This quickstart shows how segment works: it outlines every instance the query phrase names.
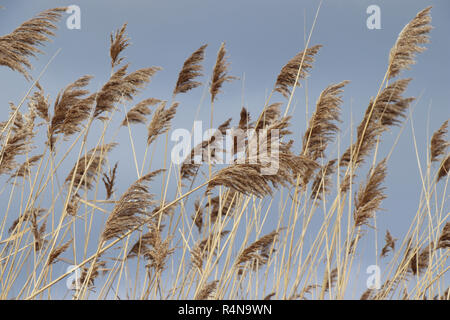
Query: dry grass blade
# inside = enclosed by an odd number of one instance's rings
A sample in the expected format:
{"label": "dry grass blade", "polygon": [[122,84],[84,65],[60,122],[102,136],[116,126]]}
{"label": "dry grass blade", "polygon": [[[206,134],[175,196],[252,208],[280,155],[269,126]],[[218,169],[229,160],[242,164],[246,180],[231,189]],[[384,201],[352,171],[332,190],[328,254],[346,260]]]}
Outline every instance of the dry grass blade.
{"label": "dry grass blade", "polygon": [[161,100],[153,98],[148,98],[138,103],[133,107],[129,110],[124,119],[122,122],[122,126],[126,126],[133,123],[136,124],[138,123],[145,124],[147,120],[146,116],[150,115],[151,111],[149,107],[157,104],[161,102]]}
{"label": "dry grass blade", "polygon": [[428,34],[432,28],[429,24],[431,22],[431,18],[430,14],[431,6],[419,12],[403,29],[400,33],[394,46],[391,50],[389,56],[389,69],[388,78],[390,79],[397,76],[402,70],[409,69],[411,64],[415,64],[415,55],[425,50],[426,49],[419,44],[429,43],[429,39]]}
{"label": "dry grass blade", "polygon": [[156,140],[158,136],[168,131],[170,127],[170,122],[174,117],[176,113],[179,102],[174,102],[167,110],[165,107],[167,102],[163,101],[156,110],[153,116],[151,121],[148,126],[148,130],[147,143],[149,145]]}
{"label": "dry grass blade", "polygon": [[388,252],[396,250],[395,249],[395,241],[398,239],[393,238],[389,231],[387,229],[386,231],[385,240],[385,244],[381,252],[380,257],[384,257],[386,256]]}
{"label": "dry grass blade", "polygon": [[72,179],[74,179],[73,186],[76,190],[79,187],[86,190],[90,190],[93,186],[93,183],[97,180],[98,171],[102,168],[106,161],[105,156],[109,151],[117,145],[116,143],[112,143],[108,144],[102,145],[88,151],[87,154],[82,156],[76,163],[65,180],[67,184],[71,183]]}
{"label": "dry grass blade", "polygon": [[119,65],[123,61],[123,57],[119,58],[120,53],[126,48],[130,45],[129,40],[130,40],[127,35],[126,32],[127,23],[125,23],[121,28],[116,31],[114,35],[111,32],[110,39],[110,51],[111,63],[111,67],[114,68]]}
{"label": "dry grass blade", "polygon": [[153,179],[156,175],[165,170],[157,170],[141,177],[130,186],[121,197],[106,221],[104,229],[101,235],[102,241],[107,241],[113,238],[119,237],[123,234],[132,229],[141,225],[149,215],[149,207],[154,205],[157,203],[153,200],[154,195],[149,192],[149,188],[145,184]]}
{"label": "dry grass blade", "polygon": [[204,58],[204,52],[207,46],[208,45],[203,45],[198,49],[184,62],[183,67],[178,76],[178,78],[173,94],[174,96],[179,93],[184,93],[201,85],[201,82],[195,81],[193,80],[196,78],[203,75],[201,72],[203,68],[200,64]]}
{"label": "dry grass blade", "polygon": [[[287,98],[290,96],[290,89],[295,85],[298,73],[300,68],[299,80],[307,77],[309,70],[313,67],[314,57],[322,46],[320,45],[315,45],[315,46],[308,48],[294,56],[281,70],[277,78],[275,86],[275,91],[279,92]],[[301,86],[299,82],[297,82],[297,86]]]}
{"label": "dry grass blade", "polygon": [[55,23],[60,20],[63,12],[67,9],[65,8],[56,8],[47,10],[42,12],[37,16],[25,22],[9,34],[0,37],[0,65],[5,66],[24,75],[27,80],[31,80],[31,76],[28,72],[32,67],[28,57],[34,56],[38,53],[42,53],[38,46],[50,41],[50,36],[54,36],[53,30],[57,29]]}
{"label": "dry grass blade", "polygon": [[369,223],[368,220],[374,216],[375,212],[379,210],[381,202],[387,197],[383,192],[385,188],[380,186],[387,174],[386,169],[386,160],[382,160],[376,167],[371,169],[365,184],[361,185],[355,199],[354,222],[356,227]]}
{"label": "dry grass blade", "polygon": [[449,144],[446,140],[445,137],[448,132],[448,120],[446,120],[441,126],[433,135],[431,139],[430,148],[431,158],[431,162],[434,162],[439,161],[439,156],[444,155]]}
{"label": "dry grass blade", "polygon": [[311,118],[307,129],[303,137],[303,141],[302,154],[316,160],[324,156],[324,152],[329,142],[332,142],[334,135],[338,130],[337,126],[334,122],[340,121],[340,106],[342,103],[341,95],[343,92],[342,88],[350,81],[344,81],[340,83],[331,85],[322,91],[316,104],[316,109]]}
{"label": "dry grass blade", "polygon": [[116,175],[116,171],[117,169],[118,163],[116,163],[112,170],[109,171],[109,174],[104,173],[103,176],[102,180],[104,183],[105,188],[106,192],[106,199],[110,199],[114,192],[114,188]]}
{"label": "dry grass blade", "polygon": [[216,63],[214,67],[212,76],[211,81],[210,90],[211,98],[211,102],[215,102],[214,101],[222,86],[225,82],[229,82],[237,78],[232,76],[226,75],[229,68],[229,64],[227,61],[225,45],[224,41],[221,45],[217,55]]}

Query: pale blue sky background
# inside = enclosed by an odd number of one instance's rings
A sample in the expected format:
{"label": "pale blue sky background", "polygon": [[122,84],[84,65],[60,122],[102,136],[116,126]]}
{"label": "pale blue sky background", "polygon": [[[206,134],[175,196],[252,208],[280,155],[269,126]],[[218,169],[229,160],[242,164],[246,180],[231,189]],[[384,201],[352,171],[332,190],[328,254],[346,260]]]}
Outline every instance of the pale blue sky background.
{"label": "pale blue sky background", "polygon": [[[58,91],[81,76],[87,74],[95,75],[90,88],[95,91],[108,79],[110,72],[109,49],[109,34],[127,21],[132,45],[124,52],[132,70],[149,66],[164,67],[138,99],[150,97],[169,99],[179,71],[185,59],[201,45],[207,43],[204,82],[208,81],[220,43],[225,40],[231,63],[230,74],[240,77],[240,81],[225,84],[215,106],[215,125],[231,116],[236,122],[243,102],[254,117],[260,111],[281,67],[293,56],[304,48],[304,32],[309,33],[319,1],[266,1],[212,1],[200,0],[178,1],[110,1],[95,0],[75,1],[29,1],[8,0],[0,2],[5,8],[0,11],[0,33],[5,34],[11,31],[23,21],[48,8],[77,4],[81,9],[81,30],[68,30],[63,19],[55,39],[43,49],[48,54],[32,60],[34,67],[32,74],[36,76],[56,51],[62,49],[42,78],[41,83],[53,102]],[[360,121],[371,97],[375,95],[386,70],[389,52],[403,26],[414,17],[417,12],[429,5],[433,5],[431,43],[427,45],[428,50],[418,56],[418,63],[400,77],[414,77],[405,95],[421,97],[414,106],[413,118],[423,167],[430,133],[434,132],[450,114],[450,40],[450,2],[445,0],[428,1],[416,0],[400,1],[360,0],[330,1],[324,0],[310,44],[323,44],[308,81],[309,111],[313,108],[318,95],[327,85],[345,80],[351,80],[344,93],[342,137],[342,150],[348,146],[350,135],[348,128],[351,114],[355,123]],[[388,164],[389,173],[386,182],[388,197],[382,204],[386,211],[379,214],[377,222],[382,238],[387,227],[400,238],[416,211],[420,193],[420,179],[412,137],[410,124],[408,123]],[[0,67],[0,101],[3,105],[1,121],[6,119],[9,100],[17,104],[30,85],[21,75]],[[177,98],[181,103],[172,127],[190,129],[204,88],[198,88]],[[121,146],[110,155],[121,162],[119,169],[122,179],[119,189],[123,190],[136,178],[135,169],[129,161],[131,153],[126,133],[120,135]],[[294,98],[295,110],[292,122],[298,151],[306,123],[305,90],[298,89]],[[381,30],[369,30],[366,26],[366,9],[371,3],[381,7]],[[384,135],[380,151],[380,159],[387,154],[399,131],[396,127]],[[200,119],[209,121],[208,96],[201,108]],[[145,135],[145,127],[136,128],[133,133]],[[282,96],[273,96],[272,101],[286,102]],[[143,148],[138,148],[138,158],[142,159]],[[155,168],[162,160],[155,159]],[[365,176],[364,169],[359,175]]]}

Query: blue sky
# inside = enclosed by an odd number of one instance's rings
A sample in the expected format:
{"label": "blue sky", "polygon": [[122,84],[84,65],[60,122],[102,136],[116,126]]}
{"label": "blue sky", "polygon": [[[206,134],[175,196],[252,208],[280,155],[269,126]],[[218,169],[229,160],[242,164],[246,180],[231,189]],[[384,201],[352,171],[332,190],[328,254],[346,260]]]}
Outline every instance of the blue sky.
{"label": "blue sky", "polygon": [[[110,75],[109,48],[109,34],[127,21],[132,45],[124,53],[132,70],[150,66],[159,66],[163,68],[138,98],[153,97],[163,99],[170,98],[179,71],[185,59],[202,44],[208,44],[204,65],[205,69],[203,81],[207,84],[220,42],[225,41],[231,64],[230,74],[241,79],[227,84],[215,105],[215,125],[231,116],[236,122],[243,103],[255,118],[273,85],[280,69],[287,61],[304,48],[305,34],[309,33],[319,1],[260,0],[256,1],[214,1],[200,0],[178,1],[105,1],[101,0],[69,1],[42,0],[38,1],[0,0],[0,33],[5,34],[11,31],[21,22],[48,8],[75,4],[81,7],[81,30],[66,29],[64,18],[54,40],[43,49],[47,54],[32,60],[34,66],[33,75],[37,76],[49,59],[57,50],[62,49],[40,81],[53,102],[58,91],[81,76],[88,74],[94,75],[91,85],[92,91],[100,88]],[[431,42],[425,46],[429,49],[420,55],[410,71],[404,72],[401,77],[414,77],[405,95],[419,98],[414,104],[413,117],[415,133],[423,167],[430,134],[435,131],[450,114],[450,42],[448,36],[450,29],[450,2],[445,0],[428,1],[416,0],[401,1],[359,0],[331,1],[324,0],[311,39],[311,45],[323,44],[307,82],[308,95],[306,104],[304,88],[298,89],[293,101],[295,108],[292,121],[293,137],[299,142],[307,124],[306,109],[311,111],[320,92],[331,83],[350,80],[344,91],[343,118],[341,137],[342,150],[347,147],[350,139],[350,118],[357,124],[361,119],[371,97],[375,96],[386,70],[389,52],[403,26],[423,8],[433,4]],[[386,182],[388,197],[383,203],[384,212],[380,213],[377,221],[382,237],[386,228],[399,233],[405,232],[416,211],[420,193],[420,178],[409,121],[388,164],[389,173]],[[172,128],[191,128],[199,103],[202,109],[197,119],[209,122],[209,109],[208,98],[202,103],[203,86],[177,98],[181,104]],[[6,120],[7,101],[18,103],[30,86],[20,74],[0,68],[0,100],[4,108],[0,121]],[[381,30],[369,30],[366,26],[366,8],[373,3],[381,8]],[[112,152],[112,157],[125,164],[130,155],[127,134],[120,136],[121,148]],[[399,127],[384,134],[379,159],[388,153],[399,132]],[[135,170],[131,164],[120,169],[125,176],[122,189],[135,179]],[[145,128],[133,128],[135,134],[145,136]],[[274,96],[271,102],[286,102],[282,96]],[[137,149],[139,159],[145,150]],[[155,158],[155,166],[163,160]]]}

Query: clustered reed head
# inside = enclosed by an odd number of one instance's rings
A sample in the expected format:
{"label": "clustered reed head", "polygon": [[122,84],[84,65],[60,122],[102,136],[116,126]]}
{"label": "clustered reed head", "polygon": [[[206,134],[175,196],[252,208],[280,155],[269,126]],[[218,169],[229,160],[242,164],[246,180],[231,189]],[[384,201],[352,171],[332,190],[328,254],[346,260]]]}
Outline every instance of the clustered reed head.
{"label": "clustered reed head", "polygon": [[168,108],[166,108],[167,101],[162,101],[154,113],[152,119],[149,124],[148,127],[147,144],[149,145],[156,140],[158,136],[165,133],[169,130],[171,121],[174,117],[176,113],[179,103],[175,102]]}
{"label": "clustered reed head", "polygon": [[28,103],[29,107],[35,109],[37,114],[37,115],[47,122],[51,121],[49,115],[48,111],[50,106],[49,99],[49,95],[45,96],[44,94],[44,90],[43,89],[38,82],[37,82],[35,86],[37,90],[29,97],[29,101]]}
{"label": "clustered reed head", "polygon": [[34,56],[38,53],[42,53],[38,46],[50,41],[50,36],[55,36],[53,31],[57,28],[55,23],[60,20],[62,14],[67,9],[64,7],[46,10],[42,12],[36,17],[25,22],[9,34],[0,37],[0,65],[5,66],[24,75],[27,80],[31,80],[31,76],[28,72],[32,67],[28,57]]}
{"label": "clustered reed head", "polygon": [[385,244],[381,251],[380,257],[385,257],[388,253],[388,252],[396,250],[395,249],[395,243],[397,239],[393,238],[389,231],[390,230],[386,230],[385,240]]}
{"label": "clustered reed head", "polygon": [[118,143],[110,143],[108,144],[102,145],[95,147],[87,152],[85,155],[81,156],[74,166],[65,180],[65,181],[69,187],[73,180],[73,184],[72,187],[75,191],[79,188],[86,190],[86,191],[91,189],[96,181],[98,176],[101,176],[102,169],[106,161],[105,157],[107,153],[111,151]]}
{"label": "clustered reed head", "polygon": [[25,155],[34,148],[33,139],[36,135],[35,126],[35,113],[34,109],[30,108],[27,114],[22,114],[15,106],[11,104],[11,117],[15,117],[11,129],[11,134],[5,137],[2,142],[0,156],[0,175],[11,173],[17,166],[16,158],[21,155]]}
{"label": "clustered reed head", "polygon": [[101,235],[102,241],[107,241],[114,238],[117,238],[129,231],[139,227],[143,225],[149,216],[149,208],[155,205],[154,196],[149,190],[149,187],[144,184],[150,182],[153,178],[164,170],[157,170],[143,176],[132,184],[121,197],[108,217],[103,231]]}
{"label": "clustered reed head", "polygon": [[213,161],[215,157],[216,151],[220,152],[221,142],[218,136],[223,137],[230,128],[231,118],[230,118],[220,125],[216,131],[212,134],[210,138],[204,140],[197,145],[192,148],[190,153],[186,157],[183,161],[180,170],[180,175],[183,180],[193,180],[197,174],[200,166],[205,161],[212,165],[214,164]]}
{"label": "clustered reed head", "polygon": [[444,154],[445,156],[446,150],[449,145],[445,138],[447,133],[448,133],[448,120],[446,120],[441,126],[433,135],[431,139],[430,149],[431,157],[431,162],[435,162],[439,161],[439,157]]}
{"label": "clustered reed head", "polygon": [[337,159],[332,159],[325,164],[317,173],[315,178],[312,184],[311,191],[311,199],[322,199],[324,194],[331,192],[331,177],[334,173],[336,169],[336,165]]}
{"label": "clustered reed head", "polygon": [[161,103],[161,100],[153,98],[148,98],[138,103],[129,110],[126,115],[123,121],[122,122],[122,126],[126,126],[129,124],[145,124],[147,120],[146,116],[150,115],[151,113],[149,106],[153,106],[159,103]]}
{"label": "clustered reed head", "polygon": [[298,80],[306,78],[309,70],[310,70],[315,59],[314,57],[322,46],[320,45],[315,45],[315,46],[308,48],[294,56],[281,70],[277,78],[275,86],[275,91],[279,92],[288,99],[291,93],[291,88],[295,86],[301,86]]}
{"label": "clustered reed head", "polygon": [[149,263],[145,266],[148,268],[153,268],[157,272],[162,272],[165,268],[167,260],[174,251],[174,248],[169,247],[172,240],[172,236],[170,236],[164,240],[162,238],[161,231],[161,227],[158,228],[156,224],[151,223],[149,228],[150,230],[149,232],[141,236],[137,242],[133,245],[127,256],[127,258],[137,257],[135,256],[142,255]]}
{"label": "clustered reed head", "polygon": [[303,141],[302,154],[314,160],[316,160],[324,156],[324,152],[328,144],[333,141],[334,135],[338,130],[337,124],[333,123],[340,121],[340,106],[342,103],[341,95],[343,91],[342,88],[350,81],[344,81],[337,84],[332,84],[322,91],[316,104],[316,109],[309,122],[309,125],[303,137]]}
{"label": "clustered reed head", "polygon": [[342,156],[340,162],[341,166],[344,165],[355,164],[357,165],[363,162],[365,157],[370,154],[376,145],[378,136],[392,126],[400,124],[402,118],[406,118],[406,112],[414,98],[403,98],[402,95],[406,89],[411,79],[402,79],[394,82],[384,88],[375,100],[371,100],[365,114],[363,119],[357,128],[357,135],[356,142],[347,149]]}
{"label": "clustered reed head", "polygon": [[382,160],[378,165],[371,169],[366,182],[360,186],[360,187],[355,200],[354,221],[356,227],[367,224],[369,219],[371,219],[380,208],[380,204],[386,197],[384,190],[385,188],[381,186],[386,176],[386,160]]}
{"label": "clustered reed head", "polygon": [[124,23],[120,29],[116,30],[115,34],[111,33],[110,38],[110,48],[111,66],[113,69],[117,66],[120,65],[124,58],[125,57],[119,57],[120,53],[124,50],[130,45],[129,40],[130,40],[126,33],[127,23]]}
{"label": "clustered reed head", "polygon": [[179,74],[178,78],[173,94],[174,96],[180,93],[185,93],[201,85],[202,83],[194,80],[194,79],[203,75],[201,72],[203,69],[202,65],[200,65],[204,58],[204,52],[207,46],[207,44],[203,45],[193,53],[191,55],[184,63],[182,69]]}
{"label": "clustered reed head", "polygon": [[102,182],[103,180],[106,192],[106,199],[110,199],[114,192],[115,181],[116,177],[116,172],[118,164],[118,162],[117,161],[112,170],[110,168],[109,173],[110,174],[104,173],[103,175]]}
{"label": "clustered reed head", "polygon": [[128,64],[126,64],[113,73],[110,78],[96,95],[94,114],[94,118],[105,119],[102,115],[104,113],[113,111],[118,103],[122,101],[131,101],[136,94],[149,83],[151,79],[161,68],[159,67],[152,67],[140,69],[133,72],[127,73],[128,68]]}
{"label": "clustered reed head", "polygon": [[247,247],[240,253],[236,259],[235,264],[239,271],[238,272],[242,274],[244,268],[249,268],[255,270],[259,268],[267,263],[273,250],[273,246],[280,231],[275,230],[270,233],[265,235],[254,242]]}
{"label": "clustered reed head", "polygon": [[95,101],[95,94],[89,95],[89,91],[85,89],[86,88],[93,76],[82,76],[74,82],[69,85],[57,95],[54,105],[54,112],[51,118],[48,134],[48,144],[53,151],[56,138],[55,134],[62,134],[67,137],[81,130],[81,125],[83,121],[89,118]]}
{"label": "clustered reed head", "polygon": [[389,63],[388,78],[390,79],[397,76],[402,70],[409,69],[411,64],[415,64],[415,55],[425,50],[426,49],[419,44],[429,43],[429,39],[428,34],[432,28],[429,24],[431,22],[431,18],[430,14],[431,6],[419,12],[403,29],[400,33],[394,46],[391,50],[389,56]]}
{"label": "clustered reed head", "polygon": [[219,93],[221,88],[225,82],[229,82],[237,78],[229,75],[227,73],[230,64],[227,61],[225,45],[225,42],[223,42],[220,47],[217,56],[216,63],[213,69],[213,72],[211,80],[210,90],[211,98],[211,102],[214,102],[218,93]]}

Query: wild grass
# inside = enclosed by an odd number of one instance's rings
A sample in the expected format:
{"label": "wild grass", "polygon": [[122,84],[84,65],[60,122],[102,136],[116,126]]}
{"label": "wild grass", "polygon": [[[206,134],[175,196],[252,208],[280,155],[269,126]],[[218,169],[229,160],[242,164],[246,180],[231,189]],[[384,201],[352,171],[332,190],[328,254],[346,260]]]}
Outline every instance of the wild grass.
{"label": "wild grass", "polygon": [[[446,119],[430,139],[425,172],[421,169],[417,211],[404,235],[376,228],[376,218],[386,197],[395,197],[395,191],[387,192],[384,181],[392,169],[389,164],[390,153],[379,160],[384,131],[405,126],[414,98],[403,96],[412,79],[398,78],[425,48],[419,45],[429,42],[430,8],[424,9],[405,26],[390,52],[385,75],[356,128],[355,138],[340,152],[341,109],[348,80],[329,85],[320,94],[301,141],[293,141],[289,125],[295,113],[288,114],[295,89],[314,69],[314,63],[322,45],[309,46],[309,37],[305,48],[282,67],[270,95],[259,114],[250,114],[244,107],[236,118],[223,121],[216,131],[223,134],[229,129],[273,133],[278,130],[278,152],[264,161],[238,161],[242,155],[249,155],[248,145],[256,144],[259,151],[267,148],[269,138],[257,140],[248,137],[241,149],[235,146],[233,163],[220,168],[213,160],[222,147],[214,135],[195,146],[180,165],[169,162],[168,137],[173,119],[186,111],[176,98],[204,85],[209,89],[211,112],[210,128],[214,128],[214,102],[226,93],[226,83],[238,79],[232,75],[225,43],[220,46],[209,83],[203,83],[206,43],[186,58],[175,84],[172,97],[148,97],[138,102],[136,97],[163,68],[151,66],[131,71],[123,53],[130,44],[126,23],[110,36],[110,73],[108,80],[92,93],[88,88],[94,76],[86,75],[63,87],[55,98],[45,94],[45,84],[30,76],[30,60],[51,37],[64,8],[43,11],[0,39],[0,65],[21,73],[30,83],[30,89],[17,106],[11,104],[9,116],[0,124],[1,134],[0,174],[5,181],[1,191],[2,202],[0,229],[0,299],[11,299],[235,299],[450,299],[448,281],[450,238],[447,185],[450,166]],[[367,275],[358,271],[362,237],[385,234],[385,242],[374,258],[382,268],[379,288],[367,288]],[[117,135],[129,136],[132,153],[126,163],[109,155],[113,149],[122,149]],[[136,180],[126,186],[122,166],[136,166]],[[147,137],[133,136],[133,126],[146,125]],[[276,174],[265,174],[264,170],[275,158],[279,164]],[[155,168],[152,161],[156,154],[165,158],[163,167]],[[109,128],[117,116],[121,122],[112,135]],[[190,157],[198,154],[203,163],[193,163]],[[145,151],[144,159],[138,159],[137,147]],[[47,139],[42,145],[35,141],[38,135]],[[158,140],[166,141],[163,147],[154,148]],[[364,163],[372,164],[366,173]],[[270,101],[278,95],[281,101]],[[64,164],[73,168],[66,172]]]}

